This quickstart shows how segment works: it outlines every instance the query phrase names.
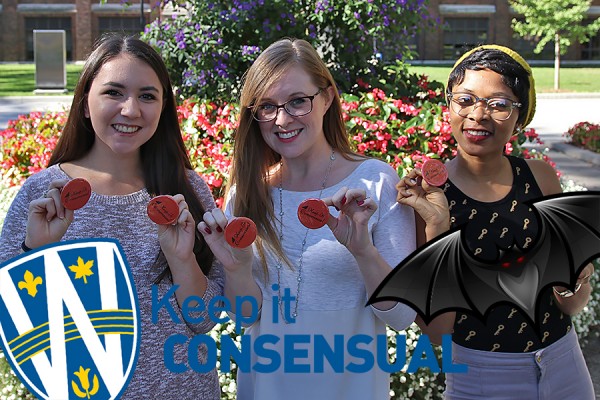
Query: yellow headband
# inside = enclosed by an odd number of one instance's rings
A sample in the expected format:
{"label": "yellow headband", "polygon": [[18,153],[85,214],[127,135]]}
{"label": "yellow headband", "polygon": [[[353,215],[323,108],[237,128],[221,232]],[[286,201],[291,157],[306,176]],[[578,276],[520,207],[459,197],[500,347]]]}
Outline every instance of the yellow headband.
{"label": "yellow headband", "polygon": [[476,51],[483,49],[490,49],[502,51],[514,60],[528,72],[529,87],[528,102],[529,103],[525,120],[522,128],[525,128],[532,120],[534,116],[536,108],[536,100],[535,83],[531,69],[528,63],[516,52],[506,47],[492,44],[493,45],[483,45],[475,48],[467,52],[460,57],[453,66],[452,71],[466,58]]}

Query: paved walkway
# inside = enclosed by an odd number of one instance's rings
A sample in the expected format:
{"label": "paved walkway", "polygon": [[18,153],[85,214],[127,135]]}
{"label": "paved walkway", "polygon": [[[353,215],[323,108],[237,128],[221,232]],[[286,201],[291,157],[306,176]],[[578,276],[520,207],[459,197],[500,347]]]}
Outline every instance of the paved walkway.
{"label": "paved walkway", "polygon": [[19,115],[27,113],[31,111],[58,111],[70,106],[72,101],[72,96],[62,95],[60,96],[36,96],[14,97],[0,97],[0,130],[6,129],[8,121],[16,119]]}
{"label": "paved walkway", "polygon": [[578,148],[567,143],[564,134],[571,127],[577,123],[585,121],[600,124],[600,113],[594,110],[600,110],[600,92],[590,94],[539,94],[537,101],[537,110],[530,127],[534,128],[544,142],[544,147],[548,148],[548,156],[556,163],[564,178],[592,190],[600,190],[600,154]]}

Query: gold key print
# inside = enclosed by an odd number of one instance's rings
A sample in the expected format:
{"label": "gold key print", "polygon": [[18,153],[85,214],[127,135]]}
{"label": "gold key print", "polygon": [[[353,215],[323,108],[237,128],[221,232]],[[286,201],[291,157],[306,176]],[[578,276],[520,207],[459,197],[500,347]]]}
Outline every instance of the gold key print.
{"label": "gold key print", "polygon": [[542,324],[546,324],[547,320],[548,321],[550,314],[547,312],[545,312],[544,317]]}
{"label": "gold key print", "polygon": [[527,327],[527,323],[525,322],[523,322],[520,327],[519,331],[518,332],[519,334],[523,333],[524,329]]}
{"label": "gold key print", "polygon": [[472,330],[470,330],[468,335],[465,339],[465,341],[469,341],[470,339],[476,335],[476,332]]}
{"label": "gold key print", "polygon": [[476,209],[472,209],[470,215],[468,219],[471,220],[472,220],[475,215],[477,214],[477,210]]}
{"label": "gold key print", "polygon": [[550,335],[548,331],[545,331],[544,333],[541,341],[542,341],[543,344],[549,335]]}
{"label": "gold key print", "polygon": [[503,324],[499,324],[501,325],[498,325],[496,332],[495,330],[494,336],[498,336],[503,329],[504,331],[504,327],[505,328]]}

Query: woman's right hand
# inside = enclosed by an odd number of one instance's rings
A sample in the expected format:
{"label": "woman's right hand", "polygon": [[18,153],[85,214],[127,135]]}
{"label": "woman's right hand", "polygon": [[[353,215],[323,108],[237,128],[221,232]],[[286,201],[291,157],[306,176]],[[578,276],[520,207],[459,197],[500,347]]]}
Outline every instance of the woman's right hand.
{"label": "woman's right hand", "polygon": [[421,170],[417,169],[413,169],[397,184],[396,188],[398,191],[397,199],[398,203],[412,207],[420,216],[428,226],[440,226],[441,229],[445,230],[449,229],[449,208],[447,200],[443,190],[435,186],[429,185],[422,177]]}
{"label": "woman's right hand", "polygon": [[227,272],[236,272],[243,269],[251,270],[253,255],[252,245],[245,248],[236,248],[229,245],[225,238],[225,229],[228,223],[227,218],[221,209],[217,208],[204,213],[203,220],[196,226],[199,231],[217,259],[222,263]]}
{"label": "woman's right hand", "polygon": [[31,248],[36,248],[51,243],[60,241],[66,232],[74,217],[74,211],[66,209],[62,203],[61,198],[61,190],[69,180],[64,179],[52,181],[49,185],[44,197],[34,200],[29,204],[29,208],[26,232],[25,245]]}

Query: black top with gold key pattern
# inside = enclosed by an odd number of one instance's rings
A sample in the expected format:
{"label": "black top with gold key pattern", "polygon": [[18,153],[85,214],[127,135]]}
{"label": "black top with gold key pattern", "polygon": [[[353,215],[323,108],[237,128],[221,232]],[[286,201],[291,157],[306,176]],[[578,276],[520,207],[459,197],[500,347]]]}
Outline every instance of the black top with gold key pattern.
{"label": "black top with gold key pattern", "polygon": [[[509,194],[497,202],[482,202],[471,198],[458,189],[449,179],[443,187],[450,207],[451,227],[462,226],[469,251],[478,257],[490,261],[498,259],[500,248],[506,248],[513,244],[525,249],[535,240],[538,233],[538,223],[532,209],[523,203],[528,200],[542,197],[542,193],[533,176],[525,160],[507,155],[512,167],[513,175],[513,185]],[[537,333],[517,308],[509,305],[500,305],[490,310],[485,323],[470,313],[457,312],[453,336],[454,342],[465,347],[480,350],[506,352],[531,352],[545,347],[563,337],[571,328],[571,319],[557,307],[551,288],[540,293],[538,315],[541,331]]]}

